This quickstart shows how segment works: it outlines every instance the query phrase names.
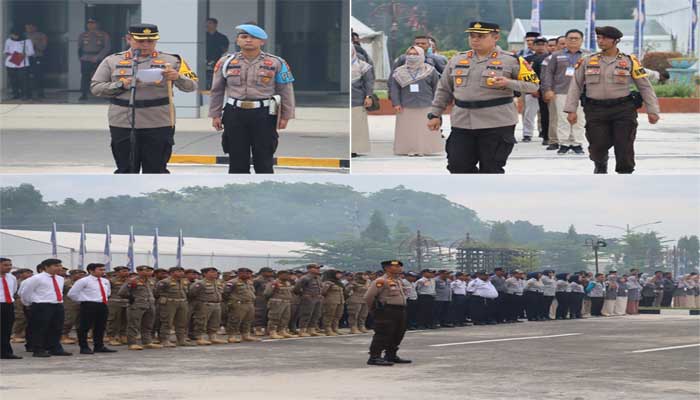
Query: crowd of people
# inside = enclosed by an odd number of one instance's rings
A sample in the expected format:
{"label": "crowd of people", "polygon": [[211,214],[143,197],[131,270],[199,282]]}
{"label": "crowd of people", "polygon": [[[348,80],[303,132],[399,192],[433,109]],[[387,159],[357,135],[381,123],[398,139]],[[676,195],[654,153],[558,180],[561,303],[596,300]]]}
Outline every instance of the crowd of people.
{"label": "crowd of people", "polygon": [[[271,339],[367,333],[374,326],[372,304],[367,302],[368,289],[384,275],[383,271],[346,272],[311,263],[303,269],[275,271],[266,267],[255,273],[246,267],[224,273],[213,267],[198,270],[173,267],[168,270],[142,265],[131,271],[124,265],[107,272],[104,264],[92,263],[84,270],[67,270],[58,259],[46,259],[36,269],[14,268],[10,259],[0,258],[2,321],[2,358],[17,358],[10,343],[24,343],[25,349],[36,357],[72,355],[62,345],[78,343],[81,354],[114,352],[111,347],[126,345],[129,350],[156,349],[167,347],[221,344],[259,341],[264,335]],[[700,283],[696,271],[674,279],[669,273],[640,274],[634,268],[626,274],[581,272],[573,273],[507,271],[496,267],[492,273],[481,271],[473,274],[443,270],[425,269],[419,272],[401,272],[400,279],[406,301],[406,325],[408,330],[450,328],[458,326],[557,320],[637,314],[640,306],[700,308]],[[71,336],[74,329],[78,338]]]}

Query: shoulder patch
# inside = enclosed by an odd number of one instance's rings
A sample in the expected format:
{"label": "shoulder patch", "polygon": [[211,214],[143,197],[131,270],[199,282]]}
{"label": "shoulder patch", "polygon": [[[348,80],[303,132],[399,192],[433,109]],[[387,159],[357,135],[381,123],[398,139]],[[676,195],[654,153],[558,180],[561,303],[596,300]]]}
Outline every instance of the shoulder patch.
{"label": "shoulder patch", "polygon": [[196,82],[198,81],[198,78],[195,72],[191,70],[184,59],[180,56],[176,54],[171,54],[174,56],[180,61],[180,67],[178,71],[178,73]]}
{"label": "shoulder patch", "polygon": [[286,61],[280,57],[272,56],[278,59],[281,64],[281,68],[277,72],[275,76],[275,82],[281,84],[286,84],[293,83],[295,80],[293,76],[290,68]]}
{"label": "shoulder patch", "polygon": [[384,279],[377,279],[375,282],[375,286],[378,288],[380,288],[384,286]]}
{"label": "shoulder patch", "polygon": [[536,83],[540,83],[539,77],[537,75],[533,70],[529,63],[522,57],[518,57],[519,63],[519,70],[517,79],[521,81]]}
{"label": "shoulder patch", "polygon": [[636,80],[637,79],[647,78],[648,74],[635,55],[630,56],[630,57],[632,61],[632,78]]}

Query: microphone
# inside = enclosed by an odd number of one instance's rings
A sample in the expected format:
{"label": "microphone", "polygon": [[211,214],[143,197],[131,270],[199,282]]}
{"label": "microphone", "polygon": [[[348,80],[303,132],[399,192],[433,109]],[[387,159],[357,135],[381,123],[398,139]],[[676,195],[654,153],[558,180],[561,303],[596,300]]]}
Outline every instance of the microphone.
{"label": "microphone", "polygon": [[137,59],[141,54],[141,50],[139,49],[134,49],[134,51],[133,49],[134,59]]}

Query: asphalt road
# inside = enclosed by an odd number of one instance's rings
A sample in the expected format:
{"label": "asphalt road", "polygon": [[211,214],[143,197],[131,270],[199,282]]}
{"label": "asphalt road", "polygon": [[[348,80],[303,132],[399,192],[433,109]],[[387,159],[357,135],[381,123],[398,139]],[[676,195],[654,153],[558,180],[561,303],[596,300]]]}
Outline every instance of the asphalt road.
{"label": "asphalt road", "polygon": [[[370,399],[571,399],[575,400],[624,399],[698,399],[700,388],[698,381],[700,366],[700,318],[685,316],[629,316],[611,318],[542,322],[408,332],[399,354],[414,360],[413,364],[371,368],[365,364],[370,335],[290,339],[280,341],[158,350],[126,351],[122,345],[116,354],[37,359],[29,358],[0,364],[2,375],[0,395],[4,400],[25,399],[113,399],[118,397],[160,399],[213,399],[217,398],[314,400],[339,399],[353,400]],[[694,347],[663,349],[688,344]],[[65,346],[71,352],[76,346]]]}

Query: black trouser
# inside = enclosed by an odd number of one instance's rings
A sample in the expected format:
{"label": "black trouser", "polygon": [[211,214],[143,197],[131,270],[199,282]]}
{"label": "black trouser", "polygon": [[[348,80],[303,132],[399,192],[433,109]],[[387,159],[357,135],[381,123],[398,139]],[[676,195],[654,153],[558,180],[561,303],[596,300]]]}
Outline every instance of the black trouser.
{"label": "black trouser", "polygon": [[13,97],[18,98],[22,97],[26,99],[31,98],[31,93],[29,89],[29,79],[28,75],[29,71],[29,67],[25,67],[21,68],[7,68],[8,78],[9,84],[12,90]]}
{"label": "black trouser", "polygon": [[673,296],[673,291],[663,291],[663,294],[661,302],[661,307],[670,307],[671,305],[672,300]]}
{"label": "black trouser", "polygon": [[589,143],[589,158],[597,165],[607,163],[609,148],[614,147],[616,162],[615,172],[622,174],[628,174],[633,172],[635,167],[634,152],[634,144],[638,124],[637,119],[638,115],[635,106],[631,100],[622,104],[611,106],[603,106],[587,104],[584,108],[586,120],[586,137]]}
{"label": "black trouser", "polygon": [[546,319],[550,319],[550,309],[552,304],[555,297],[556,296],[543,296],[542,312],[541,316]]}
{"label": "black trouser", "polygon": [[540,132],[539,136],[545,140],[549,140],[548,134],[549,132],[549,112],[548,103],[544,102],[541,92],[538,98],[539,109],[540,117],[539,115],[540,127]]}
{"label": "black trouser", "polygon": [[80,348],[89,348],[87,339],[88,337],[88,331],[92,329],[93,333],[94,349],[100,349],[104,347],[103,339],[109,312],[107,305],[100,302],[80,302],[80,322],[78,332],[78,340]]}
{"label": "black trouser", "polygon": [[269,115],[269,107],[264,107],[253,109],[241,109],[227,104],[224,108],[222,120],[224,125],[224,131],[222,137],[222,146],[225,153],[229,154],[229,173],[250,173],[251,153],[255,173],[273,173],[274,155],[278,145],[277,116]]}
{"label": "black trouser", "polygon": [[34,303],[31,305],[32,335],[32,341],[31,345],[33,352],[37,353],[47,351],[51,353],[55,353],[64,351],[60,341],[64,320],[64,309],[63,304],[41,303]]}
{"label": "black trouser", "polygon": [[117,168],[114,174],[133,173],[170,173],[167,169],[167,163],[171,156],[174,143],[174,128],[170,127],[148,128],[135,130],[136,142],[136,152],[135,157],[136,171],[131,171],[130,160],[131,147],[130,142],[130,128],[126,128],[110,126],[112,152]]}
{"label": "black trouser", "polygon": [[506,321],[513,321],[517,320],[518,316],[517,301],[515,294],[511,294],[505,293],[503,299],[505,310],[505,315]]}
{"label": "black trouser", "polygon": [[452,173],[504,173],[504,167],[511,152],[516,142],[514,134],[515,125],[502,127],[470,130],[453,127],[446,143],[446,148],[448,163],[447,169]]}
{"label": "black trouser", "polygon": [[601,313],[604,301],[603,297],[589,297],[591,301],[591,315],[598,316],[602,316],[602,313]]}
{"label": "black trouser", "polygon": [[418,308],[417,313],[418,313],[417,318],[418,327],[427,328],[433,326],[433,311],[435,296],[419,294],[417,301]]}
{"label": "black trouser", "polygon": [[498,292],[498,297],[493,300],[493,309],[490,318],[495,322],[500,323],[504,322],[507,318],[507,307],[506,292]]}
{"label": "black trouser", "polygon": [[26,324],[25,329],[25,347],[26,351],[30,352],[32,351],[33,341],[32,321],[31,314],[31,307],[27,306],[23,306]]}
{"label": "black trouser", "polygon": [[524,297],[526,304],[526,309],[527,319],[531,321],[539,319],[541,316],[541,305],[543,298],[542,293],[531,291],[524,291]]}
{"label": "black trouser", "polygon": [[473,294],[470,298],[469,306],[471,314],[472,320],[475,324],[485,324],[488,320],[488,316],[489,312],[487,299]]}
{"label": "black trouser", "polygon": [[82,96],[87,97],[90,89],[90,84],[93,76],[98,66],[98,63],[96,63],[85,61],[81,61],[81,83],[80,88]]}
{"label": "black trouser", "polygon": [[434,303],[433,321],[433,325],[444,325],[448,323],[450,302],[448,301],[437,301],[437,299]]}
{"label": "black trouser", "polygon": [[564,319],[567,318],[568,310],[569,312],[570,293],[564,292],[556,292],[555,295],[558,303],[556,310],[556,318],[560,318]]}
{"label": "black trouser", "polygon": [[31,76],[30,84],[32,91],[36,92],[38,97],[44,97],[44,56],[40,57],[31,57],[30,62],[29,72]]}
{"label": "black trouser", "polygon": [[385,305],[382,309],[376,309],[373,311],[374,317],[374,335],[369,349],[370,357],[375,358],[381,357],[382,351],[385,351],[388,358],[395,356],[406,331],[407,326],[406,307],[404,306]]}
{"label": "black trouser", "polygon": [[10,340],[15,318],[14,307],[14,303],[0,303],[0,357],[8,356],[13,354]]}
{"label": "black trouser", "polygon": [[654,295],[652,296],[642,296],[641,300],[639,305],[643,307],[648,307],[653,306],[653,303],[656,296]]}
{"label": "black trouser", "polygon": [[467,303],[467,299],[466,295],[461,295],[453,294],[450,310],[450,319],[453,324],[464,324],[466,320]]}
{"label": "black trouser", "polygon": [[573,292],[568,295],[570,295],[569,308],[570,318],[581,318],[581,310],[584,293]]}
{"label": "black trouser", "polygon": [[408,327],[415,328],[417,327],[418,303],[418,300],[413,300],[407,299],[407,321]]}

